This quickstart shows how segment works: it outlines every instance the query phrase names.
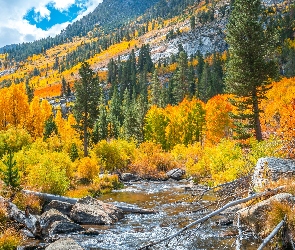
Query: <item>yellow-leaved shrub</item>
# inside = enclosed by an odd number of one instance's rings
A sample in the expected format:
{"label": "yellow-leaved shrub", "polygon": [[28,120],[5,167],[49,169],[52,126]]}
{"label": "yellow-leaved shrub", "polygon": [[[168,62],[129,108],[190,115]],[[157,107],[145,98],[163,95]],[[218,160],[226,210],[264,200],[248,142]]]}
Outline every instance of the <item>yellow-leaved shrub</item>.
{"label": "yellow-leaved shrub", "polygon": [[251,169],[248,168],[247,162],[244,158],[242,149],[233,141],[229,140],[221,140],[221,142],[215,146],[205,146],[202,157],[195,164],[193,163],[187,166],[187,170],[190,175],[195,175],[199,178],[203,178],[203,182],[207,179],[209,185],[217,184],[231,181],[248,174]]}
{"label": "yellow-leaved shrub", "polygon": [[96,159],[95,158],[85,157],[78,160],[75,162],[77,170],[77,177],[86,181],[92,182],[91,181],[97,176],[98,176],[100,169],[99,165]]}
{"label": "yellow-leaved shrub", "polygon": [[102,170],[108,171],[112,172],[118,170],[123,170],[127,168],[127,167],[133,159],[136,146],[134,142],[126,142],[128,141],[117,139],[119,140],[113,140],[109,141],[103,140],[98,143],[93,147],[92,152],[97,158],[101,159],[102,165]]}
{"label": "yellow-leaved shrub", "polygon": [[150,142],[143,142],[136,151],[135,158],[129,168],[132,172],[136,173],[145,178],[161,178],[165,177],[165,172],[169,170],[179,166],[177,162],[173,158],[171,154],[162,150],[161,145]]}

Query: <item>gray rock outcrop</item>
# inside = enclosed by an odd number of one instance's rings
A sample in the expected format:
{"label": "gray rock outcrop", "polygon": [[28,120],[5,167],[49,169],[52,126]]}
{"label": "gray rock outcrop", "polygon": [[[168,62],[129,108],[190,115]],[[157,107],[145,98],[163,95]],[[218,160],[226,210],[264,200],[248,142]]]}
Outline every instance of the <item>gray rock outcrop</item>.
{"label": "gray rock outcrop", "polygon": [[185,174],[185,170],[178,168],[174,168],[176,169],[173,169],[167,172],[166,175],[170,178],[176,180],[178,180],[182,179],[182,178]]}
{"label": "gray rock outcrop", "polygon": [[276,181],[281,178],[283,178],[292,177],[295,173],[295,160],[277,158],[271,157],[266,157],[264,158],[260,158],[257,162],[256,166],[254,170],[252,181],[255,189],[258,189],[264,186],[271,181]]}
{"label": "gray rock outcrop", "polygon": [[83,250],[83,248],[76,242],[73,239],[69,238],[62,238],[49,245],[49,246],[44,249],[47,250]]}
{"label": "gray rock outcrop", "polygon": [[55,234],[75,232],[85,230],[79,225],[74,223],[65,215],[55,209],[50,209],[50,210],[43,213],[40,218],[40,221],[42,229],[42,235],[47,236]]}
{"label": "gray rock outcrop", "polygon": [[98,225],[101,224],[111,224],[117,221],[123,217],[123,211],[115,206],[110,204],[108,204],[90,197],[86,197],[81,199],[74,205],[70,214],[71,219],[77,223],[82,224]]}
{"label": "gray rock outcrop", "polygon": [[121,173],[120,179],[124,182],[136,181],[140,180],[140,177],[138,175],[130,173],[123,173],[122,175]]}
{"label": "gray rock outcrop", "polygon": [[51,202],[44,207],[44,212],[49,211],[51,209],[55,209],[65,215],[69,216],[72,208],[73,206],[74,205],[66,202],[63,202],[55,200],[52,200]]}

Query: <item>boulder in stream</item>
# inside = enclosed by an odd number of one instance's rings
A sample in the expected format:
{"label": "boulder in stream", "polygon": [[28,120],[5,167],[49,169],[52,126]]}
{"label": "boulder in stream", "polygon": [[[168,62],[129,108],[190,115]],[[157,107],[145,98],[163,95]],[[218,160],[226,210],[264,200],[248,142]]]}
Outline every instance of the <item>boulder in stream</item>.
{"label": "boulder in stream", "polygon": [[277,158],[271,157],[265,157],[263,158],[258,159],[256,166],[254,170],[252,181],[255,189],[258,189],[262,187],[271,181],[276,181],[281,178],[287,178],[291,177],[295,175],[295,160]]}
{"label": "boulder in stream", "polygon": [[49,211],[51,209],[55,209],[65,215],[69,216],[72,208],[73,206],[74,205],[66,202],[65,202],[54,200],[51,201],[51,202],[44,206],[44,212]]}
{"label": "boulder in stream", "polygon": [[140,180],[140,177],[138,175],[130,173],[123,173],[122,175],[121,173],[120,179],[124,182],[136,181]]}
{"label": "boulder in stream", "polygon": [[[240,215],[240,220],[243,225],[245,225],[255,233],[263,237],[266,232],[262,231],[265,225],[265,221],[267,220],[267,214],[269,210],[270,212],[272,202],[276,202],[275,201],[283,203],[284,202],[290,204],[294,204],[294,198],[291,194],[287,193],[280,193],[276,195],[275,195],[270,198],[257,203],[252,206],[241,209],[236,213]],[[235,224],[237,224],[236,221]]]}
{"label": "boulder in stream", "polygon": [[113,205],[102,202],[89,196],[78,200],[78,202],[74,205],[70,214],[71,219],[77,223],[82,224],[94,225],[105,224],[112,224],[120,219],[124,216],[122,210]]}
{"label": "boulder in stream", "polygon": [[84,230],[84,228],[79,225],[74,223],[65,215],[55,209],[50,209],[50,210],[43,213],[40,218],[41,228],[42,226],[42,235],[46,236],[50,236],[54,234],[67,233],[75,232]]}
{"label": "boulder in stream", "polygon": [[167,172],[166,175],[170,178],[176,180],[181,180],[182,178],[185,174],[185,170],[178,168],[174,168],[176,169],[173,169]]}
{"label": "boulder in stream", "polygon": [[44,249],[47,250],[83,250],[83,249],[77,242],[70,238],[62,238],[54,242]]}

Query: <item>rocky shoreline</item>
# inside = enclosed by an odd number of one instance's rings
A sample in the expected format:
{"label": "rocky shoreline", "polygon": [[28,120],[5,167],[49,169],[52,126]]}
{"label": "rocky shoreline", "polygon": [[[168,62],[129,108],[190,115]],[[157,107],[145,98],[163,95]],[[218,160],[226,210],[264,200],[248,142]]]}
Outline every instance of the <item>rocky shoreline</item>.
{"label": "rocky shoreline", "polygon": [[[8,207],[8,214],[11,219],[23,225],[22,233],[31,239],[37,239],[36,245],[32,240],[28,245],[19,246],[18,250],[39,249],[83,249],[79,244],[69,237],[71,234],[92,235],[99,234],[100,232],[91,228],[86,230],[82,225],[109,225],[115,223],[124,217],[125,211],[115,205],[106,203],[90,197],[84,197],[71,203],[57,200],[52,200],[43,208],[43,212],[40,216],[32,214],[30,211],[21,211],[11,202],[3,198],[0,199],[1,203]],[[262,238],[268,235],[270,230],[265,230],[265,222],[267,219],[267,214],[272,208],[272,203],[277,202],[291,206],[295,206],[295,196],[282,187],[280,191],[267,196],[255,204],[239,205],[229,208],[221,214],[222,218],[215,222],[219,225],[224,226],[232,224],[238,226],[241,224],[246,228]],[[290,160],[273,158],[261,158],[258,162],[253,174],[250,185],[251,189],[248,195],[250,196],[263,189],[271,182],[284,178],[286,179],[292,177],[295,173],[295,162]],[[179,180],[184,176],[185,172],[180,169],[175,169],[166,174],[168,177],[174,180]],[[126,173],[120,176],[125,182],[138,181],[139,177]],[[183,191],[201,191],[200,187],[195,185],[185,185]],[[132,210],[131,207],[129,212],[144,212],[144,209]],[[155,212],[150,210],[148,212]],[[236,232],[232,236],[238,233]]]}

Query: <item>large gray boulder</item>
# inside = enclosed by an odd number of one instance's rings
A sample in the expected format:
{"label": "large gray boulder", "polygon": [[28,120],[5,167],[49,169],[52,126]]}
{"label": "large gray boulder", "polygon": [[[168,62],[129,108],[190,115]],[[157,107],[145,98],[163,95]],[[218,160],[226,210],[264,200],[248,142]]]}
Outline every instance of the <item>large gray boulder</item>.
{"label": "large gray boulder", "polygon": [[166,175],[170,178],[176,180],[181,180],[182,178],[185,174],[185,170],[178,168],[174,168],[176,169],[173,169],[167,172]]}
{"label": "large gray boulder", "polygon": [[54,234],[67,233],[75,232],[84,230],[84,228],[79,225],[74,223],[65,215],[55,209],[50,209],[42,214],[40,217],[40,222],[42,229],[42,235],[46,236],[50,236]]}
{"label": "large gray boulder", "polygon": [[54,200],[52,200],[49,204],[45,205],[44,210],[44,212],[49,211],[51,209],[55,209],[62,213],[63,214],[69,216],[72,208],[73,206],[74,205],[66,202],[65,202]]}
{"label": "large gray boulder", "polygon": [[140,180],[140,177],[138,175],[130,173],[123,173],[120,177],[120,178],[123,182],[127,182],[136,181]]}
{"label": "large gray boulder", "polygon": [[74,205],[70,214],[71,219],[77,223],[82,224],[96,225],[105,224],[112,224],[122,218],[123,218],[123,211],[115,206],[110,204],[105,203],[91,197],[86,197],[81,199]]}
{"label": "large gray boulder", "polygon": [[62,238],[58,240],[51,244],[47,247],[46,246],[45,250],[83,250],[83,248],[76,242],[73,239],[69,238]]}
{"label": "large gray boulder", "polygon": [[276,181],[281,178],[285,178],[292,177],[295,173],[295,160],[277,158],[271,157],[266,157],[264,158],[260,158],[257,162],[256,167],[255,167],[252,180],[254,188],[257,189],[261,188],[271,181]]}
{"label": "large gray boulder", "polygon": [[294,203],[294,198],[291,194],[287,193],[281,193],[276,195],[275,195],[270,198],[257,203],[252,206],[241,209],[236,213],[240,215],[240,220],[243,225],[245,225],[254,232],[259,235],[263,237],[266,233],[270,233],[269,232],[265,232],[263,231],[265,224],[267,220],[268,213],[271,209],[272,206],[271,206],[274,201],[291,205],[295,204]]}

